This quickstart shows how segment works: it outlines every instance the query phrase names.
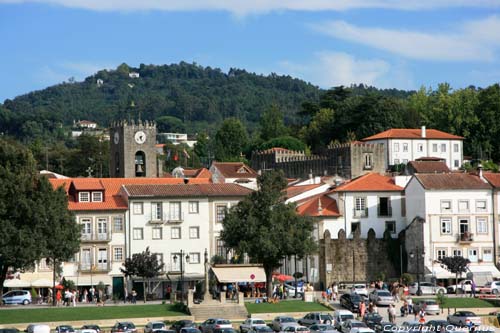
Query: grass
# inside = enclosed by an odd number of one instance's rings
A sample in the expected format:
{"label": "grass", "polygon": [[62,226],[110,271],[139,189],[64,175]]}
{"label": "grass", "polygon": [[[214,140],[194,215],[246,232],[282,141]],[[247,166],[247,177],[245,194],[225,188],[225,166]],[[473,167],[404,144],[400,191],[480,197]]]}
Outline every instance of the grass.
{"label": "grass", "polygon": [[464,297],[446,297],[444,303],[442,306],[444,308],[484,308],[493,307],[495,306],[491,303],[485,300],[476,298]]}
{"label": "grass", "polygon": [[130,305],[128,306],[83,307],[50,308],[30,309],[4,309],[0,310],[0,324],[6,324],[42,322],[61,321],[96,320],[108,319],[154,317],[177,316],[187,315],[174,310],[173,305]]}
{"label": "grass", "polygon": [[264,313],[297,312],[301,312],[324,311],[331,311],[330,309],[318,303],[305,302],[301,301],[283,301],[275,304],[269,303],[258,303],[260,304],[252,303],[244,303],[249,313]]}

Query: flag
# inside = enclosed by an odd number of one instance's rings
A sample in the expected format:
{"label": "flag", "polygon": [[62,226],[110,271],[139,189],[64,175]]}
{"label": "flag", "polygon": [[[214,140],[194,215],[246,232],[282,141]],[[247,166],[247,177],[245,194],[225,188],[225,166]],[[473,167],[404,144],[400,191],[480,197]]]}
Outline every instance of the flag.
{"label": "flag", "polygon": [[183,149],[183,153],[185,157],[189,159],[190,157],[190,156],[186,150],[187,149]]}

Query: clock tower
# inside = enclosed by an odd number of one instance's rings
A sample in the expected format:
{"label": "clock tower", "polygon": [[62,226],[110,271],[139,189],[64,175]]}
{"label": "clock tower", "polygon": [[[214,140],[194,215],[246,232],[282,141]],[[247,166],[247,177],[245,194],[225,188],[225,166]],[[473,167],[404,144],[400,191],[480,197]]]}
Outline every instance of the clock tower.
{"label": "clock tower", "polygon": [[113,123],[110,129],[110,176],[114,178],[156,177],[158,176],[156,143],[156,126],[153,122],[143,121],[129,123],[125,121]]}

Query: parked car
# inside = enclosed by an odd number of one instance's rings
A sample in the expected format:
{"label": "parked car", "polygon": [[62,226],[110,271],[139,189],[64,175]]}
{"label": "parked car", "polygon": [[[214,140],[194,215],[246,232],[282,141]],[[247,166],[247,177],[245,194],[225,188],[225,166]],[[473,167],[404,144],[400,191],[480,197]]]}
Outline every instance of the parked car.
{"label": "parked car", "polygon": [[474,313],[470,311],[458,311],[451,315],[448,315],[447,320],[450,324],[454,325],[463,326],[467,326],[471,324],[476,325],[481,325],[481,318],[479,317]]}
{"label": "parked car", "polygon": [[232,328],[215,328],[213,331],[213,333],[237,333],[237,331]]}
{"label": "parked car", "polygon": [[314,324],[309,327],[310,331],[310,333],[339,333],[335,328],[334,326],[326,324]]}
{"label": "parked car", "polygon": [[350,333],[352,329],[357,328],[368,328],[366,324],[358,320],[352,319],[348,319],[350,320],[346,320],[341,326],[341,332],[346,333]]}
{"label": "parked car", "polygon": [[7,292],[2,296],[3,298],[2,300],[3,304],[18,304],[27,305],[31,303],[32,301],[31,292],[26,290],[12,290]]}
{"label": "parked car", "polygon": [[232,328],[232,325],[230,321],[226,319],[218,318],[209,318],[199,326],[199,330],[203,333],[213,333],[213,330],[217,328]]}
{"label": "parked car", "polygon": [[343,294],[340,298],[340,305],[345,308],[352,312],[357,313],[359,312],[359,306],[360,302],[364,301],[366,304],[366,301],[362,299],[361,295],[355,294]]}
{"label": "parked car", "polygon": [[331,314],[325,313],[315,312],[313,312],[306,315],[302,318],[298,320],[299,325],[308,326],[315,324],[332,324],[333,322],[333,317]]}
{"label": "parked car", "polygon": [[402,331],[408,333],[421,333],[423,330],[424,324],[423,324],[416,320],[411,320],[413,321],[404,321],[401,326]]}
{"label": "parked car", "polygon": [[443,327],[447,332],[453,327],[445,320],[430,320],[425,323],[425,327],[427,327],[427,331],[430,332],[440,332]]}
{"label": "parked car", "polygon": [[278,316],[273,319],[271,326],[273,330],[278,332],[283,331],[284,328],[288,326],[300,326],[294,318],[289,316]]}
{"label": "parked car", "polygon": [[381,290],[377,289],[372,291],[369,295],[369,300],[375,304],[378,305],[390,305],[394,304],[394,299],[390,292],[386,290]]}
{"label": "parked car", "polygon": [[[158,330],[154,333],[178,333],[174,330],[170,329],[164,329],[160,330]],[[190,332],[193,333],[201,333],[197,328],[193,328],[197,331],[195,332]]]}
{"label": "parked car", "polygon": [[27,326],[27,327],[24,331],[27,333],[50,333],[51,331],[50,326],[43,324],[31,324]]}
{"label": "parked car", "polygon": [[376,332],[372,329],[367,327],[356,327],[352,329],[351,329],[350,333],[374,333]]}
{"label": "parked car", "polygon": [[94,330],[98,333],[101,333],[101,329],[98,325],[90,324],[86,324],[81,327],[82,330],[86,329],[90,329]]}
{"label": "parked car", "polygon": [[267,326],[264,320],[259,318],[247,318],[239,327],[240,333],[244,333],[247,332],[256,326]]}
{"label": "parked car", "polygon": [[0,328],[0,333],[19,333],[19,330],[16,328]]}
{"label": "parked car", "polygon": [[274,333],[274,330],[268,326],[256,326],[252,328],[246,333]]}
{"label": "parked car", "polygon": [[69,325],[60,325],[56,327],[55,330],[56,333],[75,333],[75,331],[73,327]]}
{"label": "parked car", "polygon": [[340,330],[340,326],[341,326],[343,322],[349,319],[355,319],[355,317],[353,313],[351,311],[347,310],[336,310],[333,315],[334,321],[334,325],[337,330]]}
{"label": "parked car", "polygon": [[458,289],[458,293],[467,293],[471,292],[472,280],[463,280],[459,282],[458,285],[451,285],[447,287],[447,292],[450,294],[455,294],[457,289]]}
{"label": "parked car", "polygon": [[500,281],[493,281],[491,282],[487,282],[484,287],[480,288],[479,287],[479,292],[482,293],[489,293],[496,294],[500,293]]}
{"label": "parked car", "polygon": [[414,306],[414,311],[419,311],[424,308],[426,314],[428,314],[432,315],[432,314],[436,315],[440,313],[440,308],[438,304],[435,300],[429,299],[426,299],[422,300],[418,300],[414,303],[413,308]]}
{"label": "parked car", "polygon": [[[446,294],[446,288],[437,285],[429,282],[420,282],[421,295],[429,295],[442,294]],[[413,295],[417,295],[418,289],[418,284],[419,283],[415,282],[409,285],[409,293]]]}
{"label": "parked car", "polygon": [[191,320],[179,320],[175,322],[170,326],[170,329],[174,330],[178,333],[179,333],[182,328],[187,327],[196,327],[196,324]]}
{"label": "parked car", "polygon": [[[201,333],[201,332],[198,328],[194,327],[184,327],[180,329],[179,333]],[[171,331],[173,331],[172,329]]]}
{"label": "parked car", "polygon": [[365,284],[354,284],[351,289],[351,293],[353,293],[366,297],[368,297],[368,292],[367,288]]}
{"label": "parked car", "polygon": [[289,333],[310,333],[310,329],[308,327],[302,326],[287,326],[280,332]]}
{"label": "parked car", "polygon": [[397,331],[397,325],[389,322],[380,322],[380,323],[374,325],[374,331],[377,333],[393,333]]}
{"label": "parked car", "polygon": [[132,322],[117,322],[111,329],[111,333],[137,333],[137,330],[135,326]]}
{"label": "parked car", "polygon": [[97,333],[97,331],[93,329],[81,329],[76,331],[79,333]]}
{"label": "parked car", "polygon": [[376,313],[367,313],[362,319],[363,321],[369,328],[374,329],[375,325],[381,322],[382,322],[383,318],[380,314]]}
{"label": "parked car", "polygon": [[154,321],[156,322],[149,322],[145,325],[144,329],[144,333],[152,333],[157,331],[158,330],[162,330],[166,329],[166,326],[164,322],[158,321]]}

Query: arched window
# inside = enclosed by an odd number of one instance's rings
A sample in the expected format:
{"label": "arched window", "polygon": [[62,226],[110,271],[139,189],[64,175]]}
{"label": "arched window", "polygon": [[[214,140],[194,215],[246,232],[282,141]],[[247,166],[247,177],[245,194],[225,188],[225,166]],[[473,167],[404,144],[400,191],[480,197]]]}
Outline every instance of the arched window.
{"label": "arched window", "polygon": [[145,153],[141,151],[137,151],[135,155],[135,176],[138,177],[145,177],[146,175],[146,160]]}

